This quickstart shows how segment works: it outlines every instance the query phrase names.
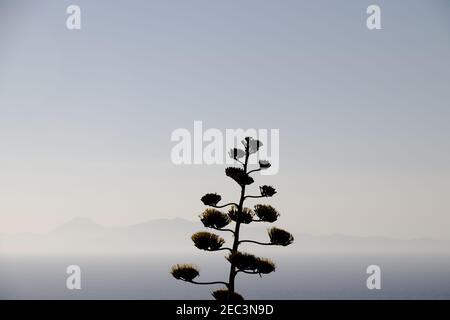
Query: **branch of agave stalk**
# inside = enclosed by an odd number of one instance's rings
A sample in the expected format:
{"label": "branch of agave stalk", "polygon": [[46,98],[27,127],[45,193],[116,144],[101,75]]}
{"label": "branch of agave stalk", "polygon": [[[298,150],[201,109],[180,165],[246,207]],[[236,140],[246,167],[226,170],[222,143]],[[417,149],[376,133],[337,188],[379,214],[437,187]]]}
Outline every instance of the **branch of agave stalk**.
{"label": "branch of agave stalk", "polygon": [[238,205],[236,203],[230,202],[232,203],[228,203],[224,205],[219,206],[215,205],[210,205],[211,207],[218,208],[223,208],[227,206],[233,205],[237,207]]}
{"label": "branch of agave stalk", "polygon": [[224,248],[214,249],[207,249],[206,251],[214,252],[214,251],[229,250],[231,253],[232,251],[232,249],[227,247],[222,247]]}
{"label": "branch of agave stalk", "polygon": [[250,240],[242,240],[238,242],[240,243],[238,244],[245,243],[253,243],[261,245],[276,245],[273,243],[264,243],[256,241]]}
{"label": "branch of agave stalk", "polygon": [[246,198],[244,199],[251,198],[264,198],[267,196],[257,195],[259,196],[248,195],[244,197]]}
{"label": "branch of agave stalk", "polygon": [[221,228],[211,227],[213,229],[220,231],[225,231],[232,232],[234,235],[234,230],[225,228]]}
{"label": "branch of agave stalk", "polygon": [[187,282],[194,283],[192,284],[205,285],[222,284],[228,287],[228,283],[220,281],[204,282],[200,282],[192,280],[188,281],[190,280],[184,280]]}
{"label": "branch of agave stalk", "polygon": [[255,169],[248,172],[247,175],[251,174],[252,173],[257,172],[263,170],[260,168],[256,169]]}

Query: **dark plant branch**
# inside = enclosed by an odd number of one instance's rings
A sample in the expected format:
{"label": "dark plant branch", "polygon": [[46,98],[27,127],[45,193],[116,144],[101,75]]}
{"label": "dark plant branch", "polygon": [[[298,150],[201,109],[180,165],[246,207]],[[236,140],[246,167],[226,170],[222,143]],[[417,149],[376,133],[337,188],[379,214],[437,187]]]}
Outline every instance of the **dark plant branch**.
{"label": "dark plant branch", "polygon": [[259,196],[248,195],[243,199],[252,198],[264,198],[267,196],[257,195]]}
{"label": "dark plant branch", "polygon": [[231,202],[232,203],[228,203],[224,205],[219,206],[217,205],[211,205],[211,207],[218,208],[223,208],[227,206],[233,205],[235,206],[239,206],[235,203]]}
{"label": "dark plant branch", "polygon": [[240,272],[247,274],[260,274],[259,272],[255,271],[238,270],[237,270],[236,273],[236,274]]}
{"label": "dark plant branch", "polygon": [[232,249],[227,247],[223,247],[223,248],[216,249],[212,250],[213,249],[207,250],[204,251],[212,251],[210,252],[225,250],[230,250],[228,251],[232,252]]}
{"label": "dark plant branch", "polygon": [[240,243],[238,244],[245,243],[253,243],[261,245],[276,245],[272,243],[264,243],[256,241],[250,240],[242,240],[238,242]]}
{"label": "dark plant branch", "polygon": [[189,282],[194,284],[203,285],[209,285],[218,284],[222,284],[228,287],[229,284],[225,282],[220,281],[204,282],[200,282],[192,280],[191,281],[185,280],[183,281]]}
{"label": "dark plant branch", "polygon": [[234,230],[225,228],[221,228],[211,227],[210,228],[220,231],[225,231],[232,232],[234,235]]}
{"label": "dark plant branch", "polygon": [[261,171],[261,168],[256,169],[252,170],[247,173],[248,175],[254,172],[255,172]]}

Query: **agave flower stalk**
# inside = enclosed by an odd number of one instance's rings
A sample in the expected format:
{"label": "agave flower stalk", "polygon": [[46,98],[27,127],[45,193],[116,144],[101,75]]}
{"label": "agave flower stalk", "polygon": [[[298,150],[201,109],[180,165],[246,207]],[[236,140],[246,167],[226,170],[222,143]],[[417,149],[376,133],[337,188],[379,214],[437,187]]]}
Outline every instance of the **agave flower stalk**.
{"label": "agave flower stalk", "polygon": [[[232,148],[228,154],[243,167],[227,167],[224,173],[240,186],[240,197],[238,202],[231,202],[219,206],[222,197],[216,193],[209,193],[200,198],[204,205],[209,206],[199,217],[204,227],[223,232],[231,232],[233,236],[232,247],[224,247],[225,239],[214,233],[203,231],[193,234],[191,238],[198,249],[208,251],[217,251],[224,250],[229,252],[226,258],[230,265],[228,281],[211,281],[203,282],[195,280],[200,275],[198,267],[190,264],[178,264],[172,267],[171,273],[176,279],[195,284],[204,285],[222,285],[226,288],[221,288],[212,292],[213,297],[218,300],[226,300],[230,301],[243,300],[243,296],[235,291],[236,276],[240,273],[261,276],[275,271],[276,266],[270,259],[257,257],[252,254],[243,252],[238,249],[242,243],[271,246],[286,246],[293,243],[294,237],[288,231],[275,227],[268,229],[268,242],[260,242],[249,239],[240,240],[241,226],[256,222],[275,223],[280,215],[274,207],[264,204],[256,204],[253,209],[244,206],[246,199],[265,198],[274,196],[277,192],[273,186],[264,185],[259,187],[260,194],[254,195],[247,195],[247,188],[254,183],[254,178],[249,175],[268,168],[272,165],[268,161],[260,160],[258,169],[249,170],[249,157],[258,151],[263,143],[247,136],[242,142],[244,149]],[[216,210],[224,207],[230,207],[227,213]],[[234,228],[227,227],[234,222]]]}

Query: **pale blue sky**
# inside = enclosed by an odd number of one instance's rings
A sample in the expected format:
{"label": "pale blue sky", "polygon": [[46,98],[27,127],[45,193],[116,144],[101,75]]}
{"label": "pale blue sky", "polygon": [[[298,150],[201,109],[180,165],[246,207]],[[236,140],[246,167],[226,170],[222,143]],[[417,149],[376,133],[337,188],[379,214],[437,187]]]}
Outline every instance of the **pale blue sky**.
{"label": "pale blue sky", "polygon": [[[279,223],[299,232],[319,234],[325,233],[450,238],[450,125],[450,4],[446,1],[377,1],[382,10],[382,31],[368,31],[365,25],[366,7],[374,1],[42,1],[0,0],[0,232],[45,231],[76,216],[87,217],[106,225],[130,224],[153,218],[176,217],[195,219],[202,209],[199,199],[206,192],[219,191],[227,200],[238,195],[235,185],[225,177],[221,166],[175,166],[170,162],[171,132],[178,127],[193,130],[193,120],[202,120],[205,128],[280,128],[280,173],[272,177],[260,177],[257,183],[277,185],[280,191],[274,202],[283,214]],[[82,8],[82,31],[70,31],[65,28],[66,7],[74,2]],[[175,194],[178,201],[168,201]]]}

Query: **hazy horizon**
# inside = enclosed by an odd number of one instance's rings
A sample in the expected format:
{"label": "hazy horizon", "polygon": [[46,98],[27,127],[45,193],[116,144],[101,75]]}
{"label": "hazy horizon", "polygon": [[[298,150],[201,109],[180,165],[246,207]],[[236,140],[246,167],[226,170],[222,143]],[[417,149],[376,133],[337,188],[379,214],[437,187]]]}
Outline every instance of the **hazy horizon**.
{"label": "hazy horizon", "polygon": [[[4,257],[8,256],[71,255],[75,254],[88,256],[148,254],[170,254],[174,255],[190,253],[194,255],[199,255],[198,249],[193,246],[191,235],[199,231],[206,231],[201,222],[179,218],[171,219],[156,219],[133,225],[111,227],[100,225],[89,219],[83,218],[76,218],[49,232],[41,234],[31,233],[9,235],[0,233],[0,254]],[[287,247],[260,247],[253,244],[242,245],[241,250],[254,252],[258,254],[267,255],[282,253],[300,257],[304,254],[311,253],[328,255],[339,254],[389,254],[396,253],[416,255],[437,254],[444,256],[450,254],[450,241],[429,238],[413,239],[404,239],[369,236],[362,237],[340,234],[316,235],[301,233],[293,233],[294,243]],[[270,241],[266,230],[272,225],[259,223],[255,226],[245,225],[241,227],[241,239],[250,239],[264,243]],[[233,240],[229,233],[221,234],[225,241],[225,246],[230,246]],[[275,226],[283,228],[283,224],[275,223]]]}
{"label": "hazy horizon", "polygon": [[[7,232],[0,233],[0,236],[14,236],[26,234],[41,235],[46,235],[56,231],[65,226],[80,223],[92,224],[102,228],[113,229],[132,227],[140,226],[148,223],[164,221],[173,222],[181,221],[195,224],[199,230],[212,231],[210,228],[205,228],[201,222],[193,217],[190,219],[181,217],[159,218],[148,219],[127,224],[102,224],[89,217],[80,215],[73,217],[66,221],[48,230],[40,230],[36,232]],[[376,238],[398,240],[426,240],[447,241],[447,239],[432,237],[408,237],[404,238],[398,237],[383,236],[367,234],[363,236],[355,234],[343,233],[336,232],[332,233],[318,233],[314,234],[301,232],[295,232],[295,234],[300,234],[320,237],[335,236],[342,236],[360,238]],[[259,225],[249,225],[245,227],[254,230],[260,230],[262,235],[265,235],[267,228],[273,226],[273,225],[268,224],[262,227]],[[279,225],[279,223],[275,223],[274,225]],[[0,239],[0,248],[1,246],[1,237]]]}

